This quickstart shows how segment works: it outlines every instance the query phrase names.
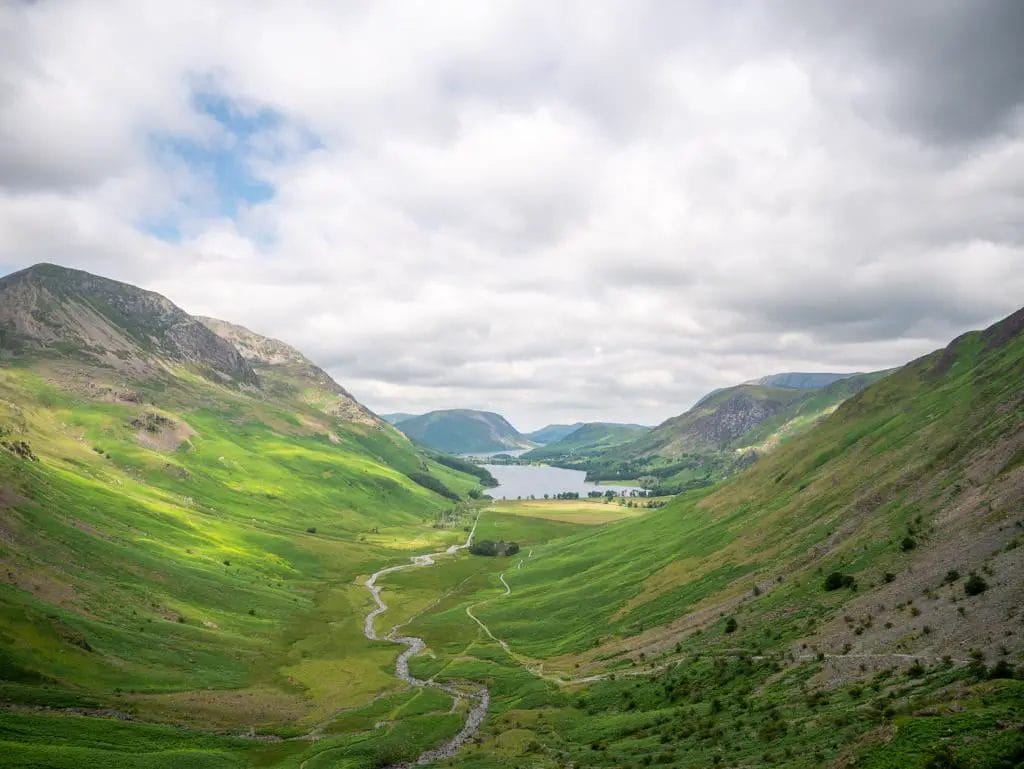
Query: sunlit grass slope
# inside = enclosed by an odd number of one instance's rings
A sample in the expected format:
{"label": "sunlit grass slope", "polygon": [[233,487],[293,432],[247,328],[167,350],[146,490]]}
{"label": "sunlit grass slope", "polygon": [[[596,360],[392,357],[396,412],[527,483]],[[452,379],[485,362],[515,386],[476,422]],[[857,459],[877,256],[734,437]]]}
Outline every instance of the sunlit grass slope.
{"label": "sunlit grass slope", "polygon": [[395,684],[390,672],[395,653],[363,640],[359,620],[368,597],[354,579],[426,542],[440,547],[464,537],[464,532],[431,528],[436,515],[454,504],[409,476],[425,472],[453,493],[465,494],[477,480],[429,460],[391,427],[334,419],[311,406],[216,384],[183,371],[128,385],[111,372],[68,363],[25,361],[0,367],[0,428],[7,443],[25,442],[34,458],[0,449],[0,666],[0,696],[9,703],[100,706],[211,728],[241,729],[248,726],[301,730],[309,720],[368,700]]}

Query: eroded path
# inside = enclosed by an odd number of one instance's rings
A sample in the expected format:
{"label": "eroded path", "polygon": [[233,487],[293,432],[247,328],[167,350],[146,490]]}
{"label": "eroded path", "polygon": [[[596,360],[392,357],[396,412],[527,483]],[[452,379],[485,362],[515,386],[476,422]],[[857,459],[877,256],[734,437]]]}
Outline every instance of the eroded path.
{"label": "eroded path", "polygon": [[388,607],[381,597],[381,588],[377,583],[378,579],[388,574],[407,569],[434,566],[436,557],[456,554],[459,550],[471,546],[480,516],[479,512],[464,544],[450,546],[445,552],[420,555],[410,559],[410,563],[385,568],[376,572],[364,583],[374,600],[376,607],[364,619],[364,634],[369,640],[386,641],[407,646],[396,660],[396,677],[412,686],[433,688],[445,692],[458,703],[467,700],[469,704],[465,725],[452,739],[442,745],[423,752],[414,762],[391,765],[388,769],[406,769],[411,766],[422,765],[445,759],[454,755],[469,738],[480,728],[489,706],[490,693],[487,687],[477,684],[460,687],[414,677],[409,670],[409,660],[427,646],[421,637],[397,635],[397,625],[381,637],[375,629],[375,621],[378,616],[387,611]]}

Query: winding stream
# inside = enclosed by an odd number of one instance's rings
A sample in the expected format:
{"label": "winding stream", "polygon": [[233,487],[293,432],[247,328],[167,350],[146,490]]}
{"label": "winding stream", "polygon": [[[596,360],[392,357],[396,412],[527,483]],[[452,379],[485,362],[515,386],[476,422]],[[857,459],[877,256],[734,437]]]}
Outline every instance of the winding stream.
{"label": "winding stream", "polygon": [[388,607],[381,597],[381,587],[376,584],[378,579],[387,574],[406,569],[434,565],[436,556],[456,554],[460,550],[470,546],[480,517],[479,512],[465,543],[461,545],[452,545],[442,553],[426,554],[412,557],[409,563],[385,568],[377,571],[364,583],[376,603],[376,607],[366,617],[364,623],[364,634],[368,640],[385,641],[407,646],[397,659],[395,673],[397,678],[412,686],[434,688],[449,694],[458,702],[469,699],[470,705],[464,726],[453,738],[441,746],[424,751],[414,762],[393,765],[387,769],[406,769],[413,766],[422,765],[452,757],[479,728],[489,707],[490,693],[484,685],[475,685],[473,690],[461,689],[454,686],[416,678],[409,672],[409,659],[424,649],[426,645],[421,637],[396,635],[398,627],[394,627],[382,636],[375,631],[374,622],[379,615],[387,611]]}

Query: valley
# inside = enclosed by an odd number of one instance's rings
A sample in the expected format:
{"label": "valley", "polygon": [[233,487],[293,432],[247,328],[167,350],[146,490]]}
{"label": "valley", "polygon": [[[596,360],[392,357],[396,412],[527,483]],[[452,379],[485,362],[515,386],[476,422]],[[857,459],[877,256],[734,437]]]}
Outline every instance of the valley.
{"label": "valley", "polygon": [[[527,767],[1013,767],[1024,759],[1024,614],[1024,310],[891,372],[850,376],[791,374],[719,390],[663,425],[551,425],[546,461],[566,466],[474,465],[416,441],[378,417],[295,348],[233,324],[189,315],[162,296],[86,273],[44,265],[0,279],[0,752],[5,767],[272,767],[308,769],[412,766]],[[546,499],[603,467],[618,473],[649,471],[657,497]],[[461,411],[443,434],[469,436],[535,444],[495,413],[483,420]],[[550,492],[533,480],[511,499],[515,472],[549,475]],[[468,550],[481,541],[501,544],[483,555]]]}

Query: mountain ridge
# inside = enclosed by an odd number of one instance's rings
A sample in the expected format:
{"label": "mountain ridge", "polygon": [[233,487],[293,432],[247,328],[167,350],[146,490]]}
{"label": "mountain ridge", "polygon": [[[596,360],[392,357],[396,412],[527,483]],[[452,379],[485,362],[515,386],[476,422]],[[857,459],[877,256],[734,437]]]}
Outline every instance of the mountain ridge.
{"label": "mountain ridge", "polygon": [[178,364],[197,366],[205,376],[255,387],[259,383],[255,372],[233,345],[161,295],[128,284],[53,264],[42,263],[0,278],[0,347],[11,353],[30,351],[79,356],[131,373],[157,373],[161,357]]}
{"label": "mountain ridge", "polygon": [[497,413],[470,409],[445,409],[432,411],[400,422],[395,426],[414,441],[435,449],[455,454],[523,449],[531,447],[532,443],[516,430],[504,417]]}

